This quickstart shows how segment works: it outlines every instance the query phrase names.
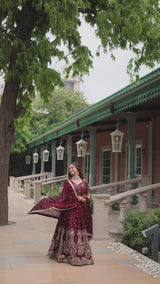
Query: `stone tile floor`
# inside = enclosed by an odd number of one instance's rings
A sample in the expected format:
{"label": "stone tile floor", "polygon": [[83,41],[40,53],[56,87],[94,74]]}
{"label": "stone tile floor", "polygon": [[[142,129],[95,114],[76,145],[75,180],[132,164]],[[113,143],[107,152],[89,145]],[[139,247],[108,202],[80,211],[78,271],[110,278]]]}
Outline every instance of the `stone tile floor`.
{"label": "stone tile floor", "polygon": [[160,265],[140,254],[117,242],[99,241],[92,241],[91,245],[95,264],[91,266],[76,267],[66,264],[60,264],[55,261],[50,259],[46,256],[56,224],[56,220],[37,215],[27,215],[27,213],[33,205],[33,200],[24,199],[23,194],[9,191],[9,215],[10,225],[0,227],[0,284],[59,284],[92,284],[113,284],[117,283],[130,284],[156,284],[160,283]]}

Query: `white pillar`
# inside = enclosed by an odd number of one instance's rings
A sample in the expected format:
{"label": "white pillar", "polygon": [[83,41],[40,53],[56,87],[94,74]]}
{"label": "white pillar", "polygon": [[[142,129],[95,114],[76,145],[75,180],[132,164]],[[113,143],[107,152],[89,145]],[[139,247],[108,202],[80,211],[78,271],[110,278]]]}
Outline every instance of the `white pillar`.
{"label": "white pillar", "polygon": [[14,192],[19,192],[19,182],[18,178],[15,178],[14,188]]}
{"label": "white pillar", "polygon": [[30,190],[31,184],[31,180],[26,180],[24,181],[25,189],[25,197],[26,199],[30,199],[31,197],[31,188]]}
{"label": "white pillar", "polygon": [[9,185],[10,190],[14,191],[12,190],[14,190],[14,186],[15,178],[14,176],[10,176],[9,179],[10,180]]}
{"label": "white pillar", "polygon": [[109,199],[110,195],[106,194],[94,194],[92,195],[93,203],[93,239],[96,240],[106,240],[110,239],[109,235],[108,234],[108,206],[105,205],[105,200]]}
{"label": "white pillar", "polygon": [[35,181],[34,184],[34,202],[35,204],[39,202],[41,198],[41,188],[42,182],[40,181]]}

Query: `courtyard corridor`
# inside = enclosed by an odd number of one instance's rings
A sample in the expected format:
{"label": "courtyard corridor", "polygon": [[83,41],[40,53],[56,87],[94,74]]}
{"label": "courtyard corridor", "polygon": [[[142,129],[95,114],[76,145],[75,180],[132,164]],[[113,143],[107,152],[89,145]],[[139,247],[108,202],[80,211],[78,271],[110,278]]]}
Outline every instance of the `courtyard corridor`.
{"label": "courtyard corridor", "polygon": [[4,226],[0,226],[0,284],[77,284],[123,284],[156,284],[160,283],[160,265],[152,261],[119,243],[106,241],[91,241],[91,244],[95,265],[78,267],[67,264],[62,264],[50,259],[46,256],[50,243],[56,224],[56,220],[54,219],[36,215],[26,215],[33,205],[33,200],[25,199],[22,193],[16,193],[9,190],[9,217],[10,225]]}

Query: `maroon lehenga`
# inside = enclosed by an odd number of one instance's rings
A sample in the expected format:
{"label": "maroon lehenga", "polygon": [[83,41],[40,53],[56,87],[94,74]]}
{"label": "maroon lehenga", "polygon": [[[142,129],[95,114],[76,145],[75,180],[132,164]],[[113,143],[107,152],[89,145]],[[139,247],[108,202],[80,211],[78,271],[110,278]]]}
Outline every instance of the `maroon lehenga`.
{"label": "maroon lehenga", "polygon": [[[88,241],[92,238],[92,217],[90,204],[90,200],[86,196],[90,191],[87,181],[83,179],[81,184],[76,184],[69,180],[66,181],[60,197],[58,198],[44,198],[37,204],[31,209],[30,214],[39,214],[59,219],[58,221],[48,253],[48,258],[55,258],[59,262],[67,262],[73,265],[81,266],[84,265],[89,265],[94,263],[93,261],[91,249]],[[77,200],[77,195],[85,197],[85,203]]]}

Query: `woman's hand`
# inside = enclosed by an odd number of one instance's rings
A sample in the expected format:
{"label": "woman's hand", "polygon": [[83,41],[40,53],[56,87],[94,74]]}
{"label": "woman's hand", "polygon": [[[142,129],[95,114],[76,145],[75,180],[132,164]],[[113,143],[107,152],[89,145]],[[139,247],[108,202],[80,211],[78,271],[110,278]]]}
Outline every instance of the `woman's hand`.
{"label": "woman's hand", "polygon": [[86,197],[90,200],[91,195],[89,194],[87,194]]}
{"label": "woman's hand", "polygon": [[81,196],[77,196],[78,201],[83,202],[85,202],[85,198]]}

